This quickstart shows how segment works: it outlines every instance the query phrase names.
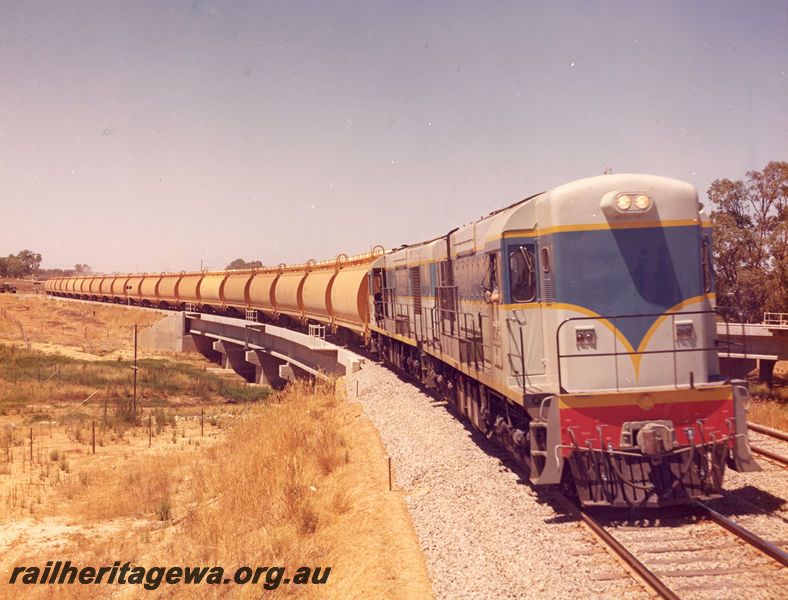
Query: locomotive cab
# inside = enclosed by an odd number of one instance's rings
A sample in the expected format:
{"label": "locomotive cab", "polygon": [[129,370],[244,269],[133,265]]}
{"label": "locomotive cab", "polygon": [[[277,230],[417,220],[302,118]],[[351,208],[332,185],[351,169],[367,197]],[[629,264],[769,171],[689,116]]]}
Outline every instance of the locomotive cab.
{"label": "locomotive cab", "polygon": [[[663,506],[719,496],[726,463],[739,470],[757,470],[747,444],[745,410],[748,399],[746,385],[721,381],[714,339],[716,332],[708,218],[699,210],[696,192],[689,184],[658,177],[620,175],[594,178],[559,187],[538,199],[535,209],[540,226],[535,246],[537,253],[526,242],[510,253],[510,279],[527,284],[510,290],[513,314],[523,309],[532,273],[541,271],[539,294],[547,364],[545,382],[554,391],[556,401],[534,419],[545,430],[541,437],[532,436],[532,481],[536,483],[558,483],[567,465],[571,470],[578,494],[583,504]],[[533,450],[540,438],[545,441],[535,457]]]}

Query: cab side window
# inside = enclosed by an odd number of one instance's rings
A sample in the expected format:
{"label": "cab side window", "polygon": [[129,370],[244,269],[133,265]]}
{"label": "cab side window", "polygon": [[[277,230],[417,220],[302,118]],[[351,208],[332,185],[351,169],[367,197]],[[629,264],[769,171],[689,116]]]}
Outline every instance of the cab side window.
{"label": "cab side window", "polygon": [[524,245],[510,251],[509,256],[510,285],[512,300],[514,302],[530,302],[535,300],[537,291],[536,278],[536,269],[534,251],[532,245]]}

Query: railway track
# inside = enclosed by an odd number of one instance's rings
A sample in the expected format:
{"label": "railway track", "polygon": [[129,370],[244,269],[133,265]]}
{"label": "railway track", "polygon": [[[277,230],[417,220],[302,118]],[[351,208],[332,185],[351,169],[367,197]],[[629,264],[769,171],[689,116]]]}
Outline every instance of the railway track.
{"label": "railway track", "polygon": [[788,554],[782,546],[788,546],[788,539],[770,543],[710,508],[701,504],[667,515],[663,510],[659,514],[647,513],[625,517],[607,511],[596,514],[580,509],[562,496],[559,501],[590,530],[600,543],[652,594],[659,598],[692,600],[703,598],[747,598],[751,600],[788,598]]}
{"label": "railway track", "polygon": [[778,430],[773,429],[752,423],[748,423],[748,428],[752,431],[760,434],[755,445],[751,443],[751,450],[757,454],[763,456],[780,464],[785,467],[788,467],[788,457],[784,454],[788,438],[788,434]]}

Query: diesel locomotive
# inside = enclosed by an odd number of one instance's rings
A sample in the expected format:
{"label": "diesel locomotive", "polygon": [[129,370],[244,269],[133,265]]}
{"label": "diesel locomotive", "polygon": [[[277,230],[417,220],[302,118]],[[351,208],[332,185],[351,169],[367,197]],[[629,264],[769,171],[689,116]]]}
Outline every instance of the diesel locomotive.
{"label": "diesel locomotive", "polygon": [[580,179],[518,202],[426,242],[386,251],[379,247],[368,254],[297,265],[235,271],[49,279],[47,293],[93,300],[248,315],[294,327],[323,323],[342,342],[363,344],[449,401],[472,427],[501,443],[526,470],[535,486],[561,484],[570,487],[584,505],[625,506],[667,506],[720,497],[726,466],[739,471],[759,470],[747,444],[746,413],[750,400],[747,384],[720,376],[717,347],[710,220],[689,183],[651,175],[622,174]]}

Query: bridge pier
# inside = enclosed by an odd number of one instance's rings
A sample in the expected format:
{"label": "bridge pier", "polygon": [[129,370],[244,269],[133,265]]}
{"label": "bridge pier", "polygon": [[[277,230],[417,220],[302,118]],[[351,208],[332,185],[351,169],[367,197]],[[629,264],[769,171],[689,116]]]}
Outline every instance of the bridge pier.
{"label": "bridge pier", "polygon": [[221,353],[221,367],[231,369],[244,378],[248,382],[255,382],[255,367],[246,361],[246,354],[243,346],[221,340],[212,342],[213,350]]}
{"label": "bridge pier", "polygon": [[771,387],[773,383],[773,372],[777,361],[772,359],[760,358],[753,358],[731,357],[720,356],[720,370],[721,374],[727,377],[746,380],[749,373],[756,369],[758,370],[758,381]]}
{"label": "bridge pier", "polygon": [[199,353],[212,362],[218,364],[222,365],[222,354],[213,348],[213,344],[214,340],[206,336],[191,332],[191,335],[194,345]]}
{"label": "bridge pier", "polygon": [[751,358],[727,357],[720,356],[720,373],[729,378],[746,380],[749,373],[757,367],[757,359]]}
{"label": "bridge pier", "polygon": [[776,364],[776,360],[758,359],[759,381],[764,383],[770,387],[773,385],[773,376],[774,368]]}
{"label": "bridge pier", "polygon": [[329,379],[360,370],[362,361],[353,353],[322,340],[318,345],[314,337],[275,326],[215,315],[187,313],[185,317],[186,332],[191,334],[198,351],[214,362],[226,368],[231,368],[250,382],[256,382],[282,388],[287,382],[296,378],[310,378],[317,377]]}
{"label": "bridge pier", "polygon": [[759,381],[772,387],[774,367],[777,361],[788,359],[788,316],[776,313],[767,313],[764,323],[757,324],[727,323],[717,323],[717,337],[720,344],[719,356],[720,360],[720,370],[723,375],[745,378],[748,373],[757,367],[759,372]]}
{"label": "bridge pier", "polygon": [[246,361],[254,366],[255,370],[255,382],[261,384],[266,384],[275,389],[281,389],[288,383],[288,379],[282,377],[281,368],[287,364],[285,360],[280,359],[270,355],[261,350],[248,350],[245,357]]}

